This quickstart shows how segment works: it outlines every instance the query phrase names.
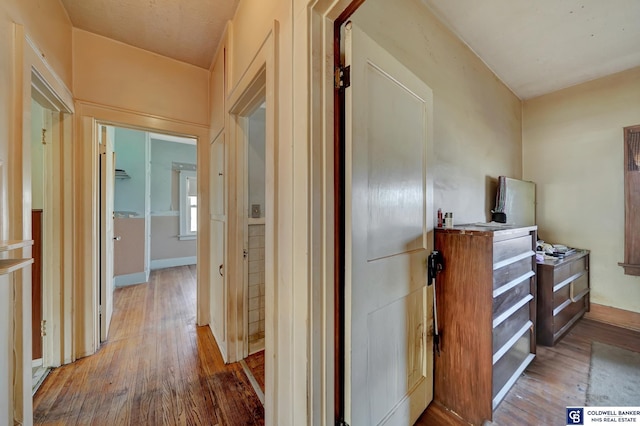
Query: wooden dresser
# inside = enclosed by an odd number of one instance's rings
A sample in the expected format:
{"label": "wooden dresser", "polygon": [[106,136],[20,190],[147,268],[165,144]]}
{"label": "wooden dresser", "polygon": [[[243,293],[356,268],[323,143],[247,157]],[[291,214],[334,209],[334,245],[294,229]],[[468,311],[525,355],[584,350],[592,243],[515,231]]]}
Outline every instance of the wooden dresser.
{"label": "wooden dresser", "polygon": [[537,264],[538,281],[537,286],[538,297],[537,306],[537,340],[540,345],[553,346],[589,309],[589,294],[590,290],[589,275],[589,250],[577,250],[576,252],[562,259],[548,259]]}
{"label": "wooden dresser", "polygon": [[443,254],[444,270],[438,274],[436,285],[438,322],[441,337],[440,354],[435,356],[434,398],[472,424],[481,424],[486,420],[491,420],[493,411],[517,379],[535,356],[535,298],[536,292],[535,263],[536,226],[515,228],[475,226],[458,226],[452,229],[437,229],[435,233],[435,249]]}

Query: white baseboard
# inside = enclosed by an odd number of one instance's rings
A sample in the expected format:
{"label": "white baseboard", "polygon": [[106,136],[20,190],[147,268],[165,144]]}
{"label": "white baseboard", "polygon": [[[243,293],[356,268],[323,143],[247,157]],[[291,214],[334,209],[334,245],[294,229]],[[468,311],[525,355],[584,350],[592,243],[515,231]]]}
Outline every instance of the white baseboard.
{"label": "white baseboard", "polygon": [[217,344],[222,356],[224,362],[227,363],[228,358],[227,357],[226,345],[224,341],[218,338],[214,329],[211,324],[212,323],[208,324],[210,330]]}
{"label": "white baseboard", "polygon": [[121,287],[144,283],[148,282],[149,275],[149,271],[144,271],[136,273],[114,276],[114,287]]}
{"label": "white baseboard", "polygon": [[193,265],[197,263],[197,256],[189,256],[191,257],[186,257],[165,259],[161,259],[151,260],[151,270],[168,268],[173,267],[189,265]]}

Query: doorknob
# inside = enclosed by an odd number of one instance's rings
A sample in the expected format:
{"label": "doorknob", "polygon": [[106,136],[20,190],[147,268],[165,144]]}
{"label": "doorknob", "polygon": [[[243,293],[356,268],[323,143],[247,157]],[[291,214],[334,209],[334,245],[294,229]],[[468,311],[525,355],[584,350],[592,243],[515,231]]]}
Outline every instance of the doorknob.
{"label": "doorknob", "polygon": [[219,272],[220,276],[224,276],[223,273],[223,264],[220,264],[219,268]]}
{"label": "doorknob", "polygon": [[113,239],[115,241],[119,241],[121,240],[121,236],[114,236]]}

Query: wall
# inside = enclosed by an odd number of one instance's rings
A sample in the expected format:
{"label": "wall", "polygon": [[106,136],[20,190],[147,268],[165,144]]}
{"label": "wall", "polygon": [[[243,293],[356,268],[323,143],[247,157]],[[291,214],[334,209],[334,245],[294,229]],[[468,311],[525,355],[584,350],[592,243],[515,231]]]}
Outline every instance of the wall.
{"label": "wall", "polygon": [[137,112],[175,119],[197,124],[208,125],[208,72],[204,69],[165,57],[81,30],[73,28],[73,93],[78,100],[87,101]]}
{"label": "wall", "polygon": [[35,101],[31,100],[31,105],[31,186],[32,210],[43,209],[44,197],[43,191],[44,179],[43,175],[44,173],[44,146],[42,143],[42,130],[45,126],[44,117],[45,109]]}
{"label": "wall", "polygon": [[116,178],[115,183],[114,208],[116,215],[120,212],[126,212],[130,215],[144,216],[145,208],[145,188],[146,178],[145,165],[146,157],[145,153],[146,149],[145,145],[146,137],[145,132],[141,131],[116,127],[114,141],[114,151],[116,155],[116,169],[124,169],[131,178],[123,179]]}
{"label": "wall", "polygon": [[[274,173],[270,184],[276,187],[273,197],[273,227],[267,222],[265,233],[266,244],[278,242],[266,260],[266,304],[273,303],[265,312],[266,334],[266,363],[265,423],[269,425],[309,424],[307,392],[309,388],[308,325],[308,249],[303,231],[294,238],[294,226],[305,227],[309,197],[306,172],[309,159],[304,159],[308,142],[303,138],[293,143],[293,98],[292,91],[294,79],[293,56],[293,27],[294,15],[306,26],[307,12],[307,0],[241,0],[235,15],[229,26],[225,51],[226,57],[220,57],[214,62],[211,92],[211,128],[218,129],[225,122],[226,150],[229,159],[236,148],[228,116],[219,116],[215,111],[229,111],[257,72],[263,61],[267,58],[267,120],[273,118],[275,154],[268,166]],[[230,293],[225,305],[212,306],[212,312],[231,312],[244,302]],[[230,255],[225,259],[226,267],[225,280],[232,283],[236,264]],[[233,182],[233,175],[236,165],[224,163],[228,171],[226,183]],[[233,252],[235,234],[223,243],[226,251]],[[294,181],[306,189],[294,201]],[[233,330],[237,324],[237,318],[229,318],[225,330]],[[226,224],[230,229],[235,229],[232,222],[235,211],[227,211],[229,220]],[[233,344],[235,337],[232,333],[226,336],[227,348]],[[297,163],[300,168],[299,180],[294,179],[294,167]],[[300,63],[305,64],[309,57],[305,52],[300,54]],[[300,162],[294,162],[294,152],[300,152]],[[301,110],[301,125],[308,116]],[[303,66],[297,75],[304,80]],[[295,261],[293,253],[300,254],[299,262]],[[306,33],[298,39],[304,43]],[[229,195],[228,205],[235,201]],[[299,271],[299,278],[296,282],[294,275]],[[223,63],[225,72],[219,73]]]}
{"label": "wall", "polygon": [[434,99],[434,206],[453,213],[456,224],[491,220],[489,210],[494,206],[494,180],[500,175],[521,179],[522,167],[521,130],[521,102],[484,64],[479,58],[437,20],[420,0],[403,0],[391,2],[380,0],[368,0],[353,15],[352,20],[380,45],[432,88]]}
{"label": "wall", "polygon": [[248,274],[248,345],[249,355],[264,349],[265,325],[265,238],[265,228],[264,224],[249,224],[248,229],[249,236],[248,241],[248,263],[249,267]]}
{"label": "wall", "polygon": [[121,238],[114,243],[114,274],[116,286],[145,282],[147,278],[145,271],[145,214],[146,160],[146,133],[142,131],[117,127],[110,127],[114,132],[114,151],[116,155],[116,169],[125,170],[130,178],[115,178],[114,203],[115,218],[114,223],[114,235]]}
{"label": "wall", "polygon": [[[160,265],[171,266],[171,263],[156,262],[160,260],[171,259],[196,258],[196,240],[179,240],[179,172],[171,167],[173,162],[196,164],[196,146],[187,144],[151,139],[151,252],[152,268],[156,268]],[[192,259],[187,263],[195,263]]]}
{"label": "wall", "polygon": [[259,108],[249,117],[248,130],[247,163],[248,163],[248,200],[247,211],[248,217],[252,217],[252,205],[256,204],[260,206],[260,218],[265,216],[265,108]]}
{"label": "wall", "polygon": [[[20,113],[22,94],[18,76],[14,72],[13,44],[14,40],[14,22],[23,25],[27,34],[45,55],[45,60],[66,86],[71,87],[71,26],[68,18],[60,3],[56,1],[24,0],[5,0],[0,3],[0,240],[23,237],[23,229],[14,222],[18,219],[9,215],[8,193],[9,187],[19,187],[21,183],[13,181],[16,164],[12,166],[9,161],[10,144],[18,145],[14,139],[19,132],[23,117]],[[14,424],[12,385],[14,373],[21,374],[13,368],[14,357],[13,350],[14,346],[12,330],[14,318],[13,295],[10,275],[0,276],[0,367],[0,424]],[[28,193],[25,199],[26,209],[30,209]],[[30,414],[26,412],[25,424],[30,424]],[[26,411],[32,405],[25,400],[24,406]],[[23,354],[17,353],[15,357],[20,358]],[[18,419],[22,418],[22,413],[18,413]],[[25,339],[31,339],[25,332]],[[30,311],[25,314],[30,317]]]}
{"label": "wall", "polygon": [[544,240],[591,250],[591,302],[640,313],[640,277],[626,276],[618,263],[624,261],[624,220],[623,127],[640,124],[640,68],[634,69],[525,101],[523,111],[523,177],[537,183],[537,220],[540,235]]}

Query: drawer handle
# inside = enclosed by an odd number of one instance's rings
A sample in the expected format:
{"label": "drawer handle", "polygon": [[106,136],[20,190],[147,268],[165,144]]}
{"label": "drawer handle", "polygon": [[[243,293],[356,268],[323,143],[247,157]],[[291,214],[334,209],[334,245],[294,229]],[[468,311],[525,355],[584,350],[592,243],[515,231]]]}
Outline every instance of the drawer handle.
{"label": "drawer handle", "polygon": [[571,282],[570,287],[570,299],[573,303],[577,302],[585,296],[590,290],[591,289],[587,288],[578,294],[574,296],[574,282]]}

